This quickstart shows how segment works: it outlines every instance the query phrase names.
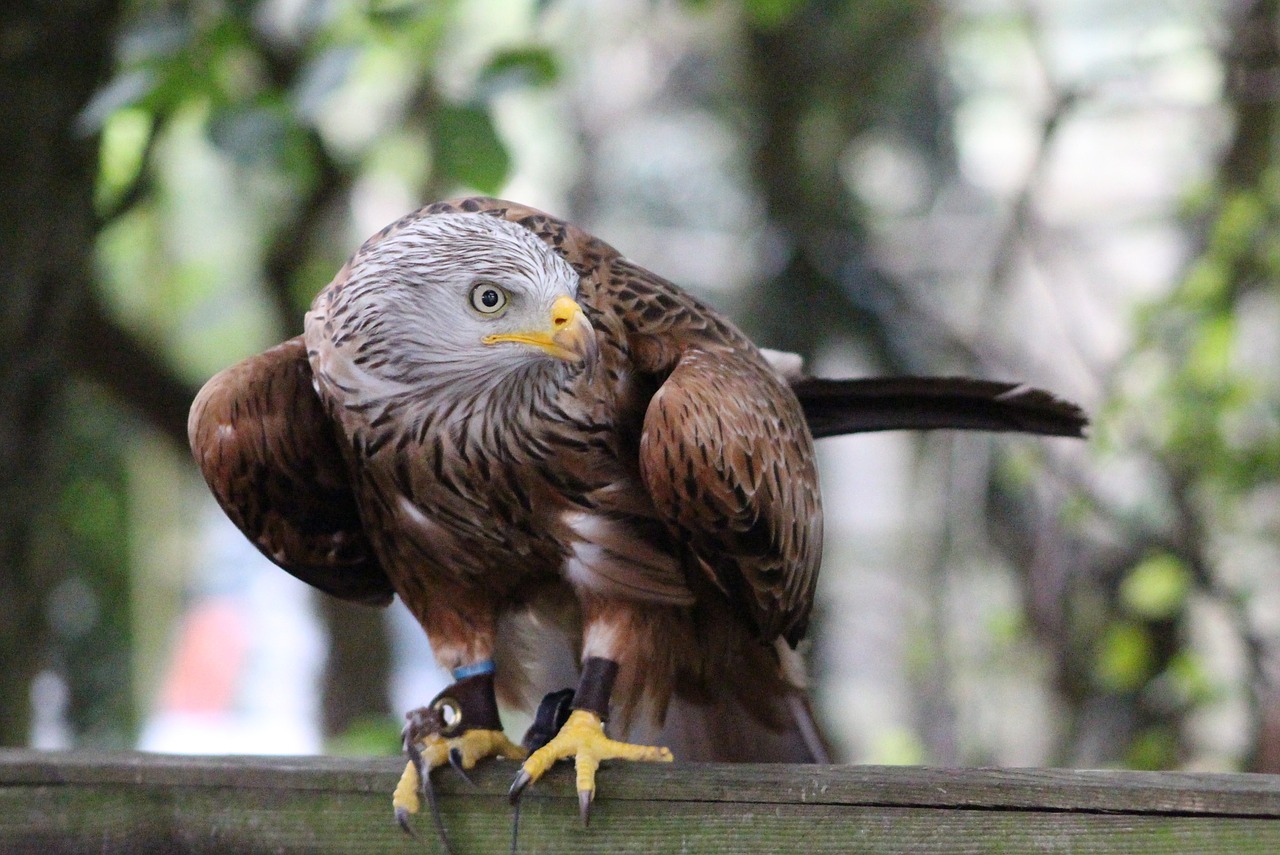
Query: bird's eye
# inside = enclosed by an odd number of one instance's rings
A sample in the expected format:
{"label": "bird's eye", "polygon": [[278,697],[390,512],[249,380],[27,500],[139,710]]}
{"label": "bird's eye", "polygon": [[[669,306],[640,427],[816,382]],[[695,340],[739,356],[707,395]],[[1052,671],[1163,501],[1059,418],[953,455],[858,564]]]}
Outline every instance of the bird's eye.
{"label": "bird's eye", "polygon": [[471,291],[470,298],[471,304],[476,311],[486,314],[493,314],[498,312],[506,306],[508,299],[506,292],[498,286],[490,283],[481,283],[474,286]]}

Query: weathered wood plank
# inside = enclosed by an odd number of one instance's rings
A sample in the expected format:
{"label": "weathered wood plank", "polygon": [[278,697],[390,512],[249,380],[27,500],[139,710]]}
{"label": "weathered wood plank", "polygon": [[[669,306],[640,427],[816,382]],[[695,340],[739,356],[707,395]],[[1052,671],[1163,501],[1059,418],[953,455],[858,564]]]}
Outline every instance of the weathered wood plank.
{"label": "weathered wood plank", "polygon": [[[520,852],[760,852],[973,853],[988,852],[1191,853],[1280,853],[1280,776],[1160,773],[790,766],[617,764],[601,772],[601,790],[590,829],[580,828],[569,769],[559,767],[529,793],[522,811]],[[402,764],[395,759],[174,757],[154,755],[0,751],[0,852],[72,853],[93,852],[144,855],[161,852],[416,853],[439,851],[427,818],[418,818],[419,840],[406,838],[391,821],[388,796]],[[508,851],[511,813],[504,796],[515,764],[495,762],[477,771],[475,789],[443,773],[438,788],[446,824],[459,855]]]}

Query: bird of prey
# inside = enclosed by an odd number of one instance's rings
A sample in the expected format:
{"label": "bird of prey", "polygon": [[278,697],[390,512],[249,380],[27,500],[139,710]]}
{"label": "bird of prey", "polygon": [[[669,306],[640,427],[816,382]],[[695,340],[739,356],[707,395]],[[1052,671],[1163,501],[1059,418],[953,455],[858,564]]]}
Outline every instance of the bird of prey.
{"label": "bird of prey", "polygon": [[[795,358],[762,350],[708,306],[576,227],[518,203],[472,198],[430,205],[393,223],[365,242],[312,304],[302,335],[223,371],[208,382],[192,406],[188,429],[195,458],[222,508],[267,557],[300,579],[343,599],[383,606],[398,594],[428,635],[435,658],[456,681],[410,719],[405,745],[411,758],[393,800],[402,824],[432,768],[451,761],[464,769],[490,755],[522,759],[515,796],[559,759],[574,758],[584,819],[601,759],[689,760],[822,761],[826,755],[806,702],[794,647],[807,630],[819,565],[823,522],[812,438],[866,430],[948,427],[1080,436],[1086,420],[1076,406],[1026,386],[951,378],[823,380],[803,376]],[[503,733],[496,701],[531,706],[548,638],[579,666],[570,712],[550,741],[529,755]]]}

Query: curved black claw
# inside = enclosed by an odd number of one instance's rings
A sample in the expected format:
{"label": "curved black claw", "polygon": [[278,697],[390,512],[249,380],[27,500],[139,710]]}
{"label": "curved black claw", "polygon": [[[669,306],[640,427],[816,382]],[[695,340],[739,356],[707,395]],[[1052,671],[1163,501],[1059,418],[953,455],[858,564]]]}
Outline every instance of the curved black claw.
{"label": "curved black claw", "polygon": [[463,759],[461,751],[456,748],[451,748],[448,755],[451,766],[459,776],[463,778],[468,784],[474,787],[477,786],[475,782],[470,776],[463,766]]}
{"label": "curved black claw", "polygon": [[525,770],[521,769],[514,780],[509,790],[508,796],[509,802],[513,805],[517,805],[525,789],[532,782],[532,776]]}
{"label": "curved black claw", "polygon": [[580,817],[585,828],[589,825],[591,805],[593,800],[593,792],[590,790],[579,790],[578,792]]}
{"label": "curved black claw", "polygon": [[[406,736],[405,749],[419,775],[420,788],[429,805],[432,820],[445,855],[454,855],[443,822],[435,792],[430,776],[430,769],[425,768],[420,749]],[[403,808],[396,808],[395,813],[396,821],[404,831],[412,837],[417,837],[409,823],[409,812]]]}
{"label": "curved black claw", "polygon": [[454,855],[442,818],[433,784],[428,776],[424,776],[421,780],[424,794],[427,799],[432,817],[443,852],[447,855]]}
{"label": "curved black claw", "polygon": [[[532,753],[547,744],[562,728],[571,713],[575,693],[574,689],[563,689],[546,695],[540,704],[533,721],[521,742],[528,752]],[[528,772],[521,769],[512,783],[508,794],[509,802],[514,806],[510,855],[516,855],[518,847],[521,796],[533,779]],[[583,822],[587,823],[587,814],[583,812]],[[585,810],[589,812],[589,801]]]}

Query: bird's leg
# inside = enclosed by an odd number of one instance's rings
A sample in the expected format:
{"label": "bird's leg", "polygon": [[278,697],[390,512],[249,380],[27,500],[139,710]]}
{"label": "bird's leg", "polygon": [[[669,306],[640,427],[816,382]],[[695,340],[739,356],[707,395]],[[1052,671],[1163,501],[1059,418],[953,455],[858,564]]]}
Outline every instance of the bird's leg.
{"label": "bird's leg", "polygon": [[546,694],[535,713],[534,720],[526,731],[521,744],[530,753],[539,749],[551,741],[563,726],[572,712],[575,693],[574,689],[563,689]]}
{"label": "bird's leg", "polygon": [[589,655],[584,662],[582,673],[568,719],[550,742],[532,753],[523,765],[510,790],[510,798],[515,803],[528,785],[537,780],[557,761],[571,757],[575,759],[580,810],[584,825],[588,820],[595,789],[595,774],[601,760],[620,759],[643,761],[670,761],[674,758],[666,747],[639,746],[612,740],[605,735],[603,724],[608,715],[609,700],[618,669],[617,661]]}
{"label": "bird's leg", "polygon": [[[566,722],[572,711],[572,705],[575,693],[573,689],[562,689],[545,695],[535,714],[534,720],[526,731],[522,741],[523,748],[530,753],[541,748],[553,739]],[[514,804],[512,820],[511,855],[516,855],[518,848],[518,841],[520,818],[520,804],[518,800]]]}
{"label": "bird's leg", "polygon": [[523,759],[527,752],[510,741],[502,731],[494,689],[493,664],[489,659],[479,663],[454,669],[455,682],[441,692],[426,706],[409,712],[403,736],[406,750],[410,757],[392,798],[396,819],[407,830],[408,815],[420,810],[419,791],[430,794],[430,772],[448,762],[463,775],[482,758],[496,756],[512,759]]}

